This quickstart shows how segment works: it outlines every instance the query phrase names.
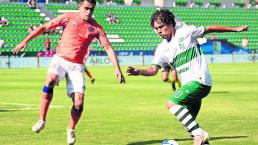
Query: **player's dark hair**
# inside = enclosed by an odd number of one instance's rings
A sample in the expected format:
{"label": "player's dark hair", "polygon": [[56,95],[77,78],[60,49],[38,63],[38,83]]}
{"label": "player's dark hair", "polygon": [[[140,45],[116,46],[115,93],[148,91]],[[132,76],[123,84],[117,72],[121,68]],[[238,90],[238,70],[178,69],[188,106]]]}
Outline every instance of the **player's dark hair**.
{"label": "player's dark hair", "polygon": [[172,25],[174,28],[176,24],[175,19],[175,17],[173,13],[166,9],[159,9],[161,10],[157,10],[152,14],[151,21],[151,26],[154,27],[154,23],[155,21],[163,23],[165,25]]}
{"label": "player's dark hair", "polygon": [[85,1],[90,3],[94,5],[95,7],[96,5],[96,0],[80,0],[80,4],[81,2],[85,2]]}

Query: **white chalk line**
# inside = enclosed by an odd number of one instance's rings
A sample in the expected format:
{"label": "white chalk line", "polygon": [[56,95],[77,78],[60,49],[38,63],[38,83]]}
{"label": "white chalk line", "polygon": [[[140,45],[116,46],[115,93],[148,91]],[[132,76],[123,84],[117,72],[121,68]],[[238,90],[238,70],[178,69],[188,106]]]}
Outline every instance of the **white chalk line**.
{"label": "white chalk line", "polygon": [[[24,108],[7,108],[3,110],[7,111],[19,111],[34,110],[39,110],[40,105],[32,104],[19,103],[7,102],[0,102],[0,105],[4,105],[15,106],[24,106]],[[71,106],[57,105],[50,105],[50,107],[48,108],[53,109],[68,108],[72,107]]]}

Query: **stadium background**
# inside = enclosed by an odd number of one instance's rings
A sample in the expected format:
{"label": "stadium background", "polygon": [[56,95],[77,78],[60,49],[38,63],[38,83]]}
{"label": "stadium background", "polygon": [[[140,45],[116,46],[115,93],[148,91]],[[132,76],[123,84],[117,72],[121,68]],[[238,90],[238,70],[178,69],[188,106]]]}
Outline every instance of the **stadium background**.
{"label": "stadium background", "polygon": [[[236,26],[245,25],[249,25],[249,31],[240,33],[218,33],[206,35],[207,43],[203,44],[202,48],[205,54],[217,54],[248,53],[255,52],[258,47],[258,10],[255,1],[250,0],[249,2],[240,0],[236,1],[198,0],[194,1],[180,0],[168,0],[161,1],[137,0],[131,1],[130,6],[126,5],[123,0],[114,0],[109,5],[106,1],[98,0],[98,6],[95,11],[94,18],[104,27],[113,46],[118,55],[152,55],[158,43],[162,40],[155,34],[150,26],[150,17],[152,13],[157,7],[163,6],[174,12],[179,22],[181,21],[189,25],[193,24],[198,26],[215,25]],[[2,56],[11,56],[11,51],[28,33],[28,28],[30,24],[38,27],[41,23],[53,18],[63,12],[71,10],[78,10],[78,4],[74,1],[68,1],[68,3],[61,1],[47,1],[48,4],[42,2],[47,2],[44,0],[39,1],[37,5],[37,9],[29,9],[26,3],[18,2],[10,2],[2,0],[0,7],[0,16],[4,16],[9,21],[10,25],[0,27],[0,37],[5,40],[5,44],[1,51]],[[37,56],[37,52],[45,52],[45,41],[46,35],[43,35],[31,41],[26,52],[27,53],[22,53],[22,56]],[[92,55],[106,55],[97,41],[91,44],[92,51]],[[106,20],[106,16],[109,11],[121,21],[115,24],[108,24]],[[54,50],[60,37],[60,33],[50,35],[51,49]],[[248,40],[248,44],[247,48],[242,48],[242,40],[245,36]],[[216,40],[212,40],[210,39],[212,35],[216,35]]]}

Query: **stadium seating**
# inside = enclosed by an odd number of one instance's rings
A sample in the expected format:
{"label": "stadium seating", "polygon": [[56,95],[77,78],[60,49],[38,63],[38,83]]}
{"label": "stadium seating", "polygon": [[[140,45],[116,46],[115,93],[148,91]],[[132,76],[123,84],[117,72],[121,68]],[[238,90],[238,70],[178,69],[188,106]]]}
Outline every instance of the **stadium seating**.
{"label": "stadium seating", "polygon": [[[134,50],[152,50],[156,47],[158,42],[160,42],[160,38],[156,36],[151,28],[149,23],[150,19],[150,15],[155,9],[153,8],[133,7],[125,7],[123,6],[111,7],[100,6],[95,8],[94,17],[103,27],[108,35],[117,34],[127,42],[123,43],[111,43],[115,50],[123,51]],[[58,10],[63,9],[69,9],[74,10],[79,8],[76,6],[60,6],[48,5],[47,8],[55,14],[58,15]],[[116,16],[117,16],[120,22],[116,24],[109,24],[106,20],[106,16],[108,12],[112,12]],[[98,51],[102,51],[103,49],[96,41],[90,46]]]}
{"label": "stadium seating", "polygon": [[[258,47],[256,43],[258,39],[258,20],[257,22],[258,16],[258,10],[252,9],[211,9],[197,8],[193,9],[185,8],[172,8],[171,11],[172,11],[178,16],[182,19],[181,20],[189,24],[193,24],[199,26],[214,25],[235,26],[248,25],[250,28],[248,32],[234,33],[216,33],[217,38],[222,39],[227,39],[231,42],[237,45],[241,46],[242,40],[245,37],[247,37],[249,41],[249,49],[258,49]],[[206,35],[206,39],[210,37],[210,35]]]}
{"label": "stadium seating", "polygon": [[[122,42],[111,42],[115,50],[122,51],[146,50],[153,51],[161,40],[153,31],[150,25],[150,20],[151,14],[155,11],[155,7],[137,7],[115,6],[97,6],[93,17],[105,28],[108,35],[116,35],[125,40]],[[233,33],[216,33],[217,38],[225,39],[237,45],[241,45],[242,38],[247,37],[249,41],[249,49],[258,49],[258,9],[225,9],[197,8],[175,7],[170,9],[180,19],[189,25],[193,24],[198,26],[215,25],[237,26],[246,25],[250,26],[249,32]],[[27,8],[26,4],[0,4],[0,16],[5,16],[11,23],[10,27],[0,27],[0,37],[6,39],[7,47],[2,50],[3,51],[11,52],[11,49],[15,46],[28,34],[27,29],[29,24],[39,25],[43,18],[35,11]],[[58,10],[78,10],[78,5],[46,5],[45,8],[56,16],[60,14]],[[30,43],[28,51],[44,51],[44,41],[45,36],[41,36]],[[121,22],[114,24],[109,24],[106,20],[106,16],[108,12],[112,12]],[[61,35],[51,35],[51,46],[52,48],[56,47],[58,41]],[[97,51],[102,51],[103,49],[96,41],[90,46]],[[210,35],[206,35],[206,38],[210,38]]]}
{"label": "stadium seating", "polygon": [[[9,53],[10,55],[11,50],[28,35],[28,27],[31,23],[32,24],[36,26],[40,24],[41,23],[39,22],[44,20],[44,18],[40,16],[40,14],[29,8],[28,8],[26,4],[0,4],[0,16],[4,16],[10,22],[10,26],[6,26],[0,27],[0,37],[4,39],[5,41],[5,46],[1,51],[2,54]],[[28,46],[28,50],[37,52],[42,50],[43,48],[44,50],[44,36],[42,36],[32,41],[32,43]]]}
{"label": "stadium seating", "polygon": [[[154,35],[149,25],[150,15],[155,9],[154,8],[138,7],[120,7],[97,7],[95,14],[95,19],[104,27],[108,34],[118,34],[125,39],[127,43],[121,44],[113,44],[113,46],[118,46],[114,48],[121,50],[130,50],[134,48],[141,50],[151,50],[155,48],[160,39]],[[249,41],[249,49],[257,49],[258,46],[256,45],[255,41],[257,41],[258,35],[258,21],[254,21],[258,18],[258,10],[252,9],[216,9],[194,8],[184,8],[181,7],[177,8],[171,8],[178,18],[190,25],[193,24],[198,26],[215,25],[235,26],[246,25],[250,26],[249,32],[233,33],[216,33],[217,38],[226,39],[233,43],[237,45],[241,45],[242,38],[247,37]],[[105,21],[105,17],[108,12],[111,12],[118,17],[122,22],[118,24],[114,24],[110,25]],[[56,11],[56,8],[53,9],[52,6],[49,6],[50,9]],[[98,47],[98,44],[93,44],[93,47]],[[210,38],[210,35],[207,35],[206,38]],[[76,7],[71,7],[71,9],[76,9]],[[145,42],[149,44],[140,44]],[[119,47],[124,47],[120,49]],[[64,9],[68,9],[67,7]],[[61,7],[57,8],[60,9]]]}

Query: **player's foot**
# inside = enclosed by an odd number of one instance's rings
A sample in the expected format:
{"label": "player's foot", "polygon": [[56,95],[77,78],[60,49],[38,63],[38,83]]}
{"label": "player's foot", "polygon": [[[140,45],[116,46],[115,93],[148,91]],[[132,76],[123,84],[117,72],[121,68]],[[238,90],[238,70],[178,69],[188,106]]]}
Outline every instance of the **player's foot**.
{"label": "player's foot", "polygon": [[191,138],[194,138],[194,136],[191,131],[187,130],[189,131],[187,131]]}
{"label": "player's foot", "polygon": [[203,131],[199,134],[194,136],[194,145],[204,145],[204,143],[208,142],[209,137],[207,132]]}
{"label": "player's foot", "polygon": [[209,141],[206,141],[206,143],[205,141],[203,145],[210,145]]}
{"label": "player's foot", "polygon": [[38,121],[37,121],[35,125],[32,127],[32,131],[37,132],[35,133],[39,133],[42,129],[43,130],[45,126],[45,121],[41,120],[40,120]]}
{"label": "player's foot", "polygon": [[92,80],[91,78],[91,83],[94,84],[95,80],[95,78],[93,78]]}
{"label": "player's foot", "polygon": [[71,129],[67,129],[67,143],[70,145],[74,145],[76,141],[75,130]]}
{"label": "player's foot", "polygon": [[172,90],[175,91],[176,89],[176,85],[174,80],[172,83]]}

